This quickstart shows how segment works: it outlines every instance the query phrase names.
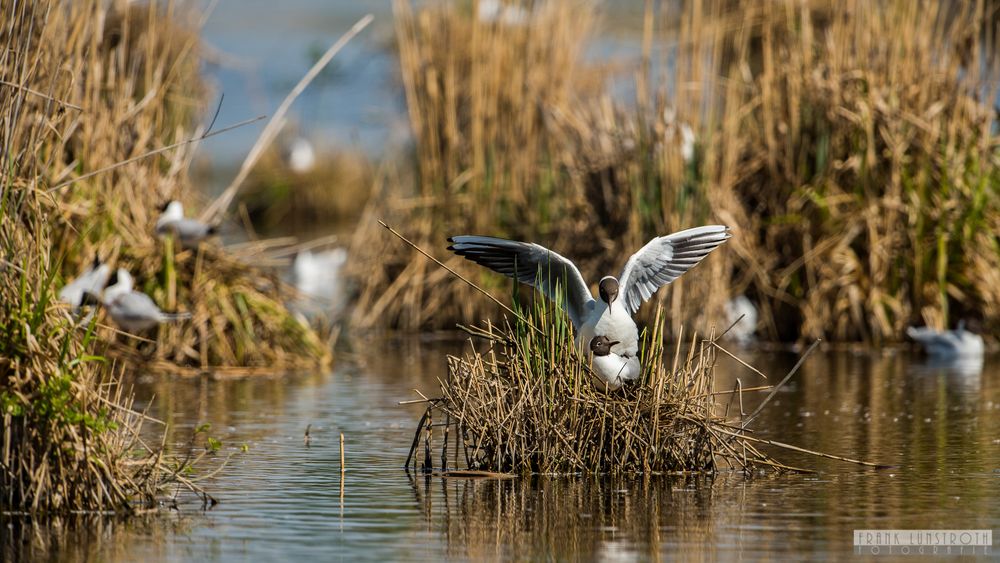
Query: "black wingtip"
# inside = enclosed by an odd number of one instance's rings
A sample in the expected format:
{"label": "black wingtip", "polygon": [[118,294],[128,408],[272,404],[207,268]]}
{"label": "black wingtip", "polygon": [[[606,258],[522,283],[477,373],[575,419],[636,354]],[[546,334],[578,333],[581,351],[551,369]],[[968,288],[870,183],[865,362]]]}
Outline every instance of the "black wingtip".
{"label": "black wingtip", "polygon": [[[451,236],[447,237],[447,242],[452,243],[454,243],[454,236]],[[449,248],[450,250],[450,247]]]}
{"label": "black wingtip", "polygon": [[214,235],[218,234],[219,230],[219,225],[210,225],[207,230],[207,234],[210,235]]}

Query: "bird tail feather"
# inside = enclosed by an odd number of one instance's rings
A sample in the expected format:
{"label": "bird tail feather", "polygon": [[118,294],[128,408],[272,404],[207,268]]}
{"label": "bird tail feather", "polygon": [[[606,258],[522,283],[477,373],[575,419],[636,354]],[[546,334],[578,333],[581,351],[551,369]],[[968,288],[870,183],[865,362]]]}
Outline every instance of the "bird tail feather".
{"label": "bird tail feather", "polygon": [[183,312],[179,313],[163,313],[163,321],[176,321],[190,319],[193,315],[189,312]]}

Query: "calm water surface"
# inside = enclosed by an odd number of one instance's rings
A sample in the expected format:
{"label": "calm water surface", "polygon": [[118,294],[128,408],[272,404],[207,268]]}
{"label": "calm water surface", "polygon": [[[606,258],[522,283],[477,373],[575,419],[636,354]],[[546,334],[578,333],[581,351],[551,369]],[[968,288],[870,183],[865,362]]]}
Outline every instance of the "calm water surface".
{"label": "calm water surface", "polygon": [[[139,398],[151,401],[151,414],[173,425],[172,447],[180,449],[193,428],[206,421],[225,444],[220,456],[235,454],[226,470],[205,484],[221,503],[205,513],[189,502],[164,517],[128,522],[93,519],[46,527],[14,522],[6,529],[7,548],[24,555],[109,561],[158,560],[170,561],[476,559],[663,559],[692,556],[756,559],[770,557],[841,559],[852,554],[852,530],[860,528],[1000,528],[1000,365],[988,359],[981,373],[936,367],[907,354],[825,354],[813,356],[755,424],[761,435],[830,453],[866,458],[898,466],[878,472],[789,452],[774,451],[785,462],[820,470],[816,475],[760,475],[748,480],[737,474],[708,478],[607,479],[579,477],[524,478],[502,482],[411,478],[401,469],[421,408],[396,403],[414,397],[413,388],[433,394],[448,352],[460,352],[463,345],[413,341],[357,343],[330,374],[240,381],[160,380],[139,382]],[[796,358],[793,354],[747,354],[772,380],[784,374]],[[719,388],[728,388],[735,376],[748,386],[760,383],[753,375],[733,363],[719,367]],[[348,471],[342,484],[339,471],[339,432],[346,434]],[[311,424],[311,446],[302,443],[306,426]]]}

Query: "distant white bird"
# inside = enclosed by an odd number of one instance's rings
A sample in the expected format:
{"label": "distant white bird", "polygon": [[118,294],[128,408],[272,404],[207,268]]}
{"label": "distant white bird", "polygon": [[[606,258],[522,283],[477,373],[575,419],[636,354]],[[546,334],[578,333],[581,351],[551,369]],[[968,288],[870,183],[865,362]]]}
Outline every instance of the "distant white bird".
{"label": "distant white bird", "polygon": [[907,330],[907,335],[923,346],[928,355],[933,358],[975,358],[984,356],[984,341],[980,335],[965,330],[964,321],[960,321],[957,328],[953,330],[939,331],[926,327],[915,328],[910,326]]}
{"label": "distant white bird", "polygon": [[182,204],[178,201],[174,200],[165,204],[161,209],[161,214],[157,221],[155,231],[159,235],[173,234],[182,245],[188,246],[196,244],[208,237],[217,233],[218,226],[204,223],[195,219],[185,218]]}
{"label": "distant white bird", "polygon": [[681,152],[682,158],[685,163],[689,163],[693,160],[695,153],[695,146],[696,138],[693,129],[686,123],[682,123],[680,127],[681,145]]}
{"label": "distant white bird", "polygon": [[478,4],[478,11],[477,16],[480,21],[484,23],[500,23],[508,26],[515,27],[524,25],[528,23],[531,17],[531,12],[519,5],[505,3],[499,0],[480,0]]}
{"label": "distant white bird", "polygon": [[59,300],[70,305],[75,312],[83,303],[85,293],[100,294],[108,282],[111,272],[110,267],[106,264],[101,263],[99,257],[95,256],[93,262],[75,279],[64,286],[59,293]]}
{"label": "distant white bird", "polygon": [[740,345],[746,345],[754,342],[756,328],[758,321],[758,311],[752,302],[744,295],[740,295],[726,302],[725,309],[727,325],[733,325],[726,336]]}
{"label": "distant white bird", "polygon": [[718,225],[693,228],[653,239],[629,258],[619,277],[605,276],[599,283],[599,300],[595,300],[577,267],[568,259],[539,245],[482,236],[455,236],[448,239],[452,244],[449,249],[469,260],[534,287],[551,299],[555,300],[557,284],[567,293],[564,305],[577,332],[577,345],[586,352],[592,339],[600,334],[616,342],[610,350],[616,354],[631,357],[638,353],[638,330],[632,317],[644,301],[648,299],[661,287],[680,277],[731,236],[727,227]]}
{"label": "distant white bird", "polygon": [[693,129],[687,122],[676,122],[676,109],[668,105],[663,112],[662,118],[665,126],[664,139],[665,143],[673,143],[675,136],[679,132],[681,144],[680,148],[682,159],[685,164],[691,163],[695,156],[696,142],[696,136]]}
{"label": "distant white bird", "polygon": [[336,312],[344,301],[340,271],[347,261],[347,252],[343,247],[329,250],[315,253],[309,250],[298,253],[293,261],[293,273],[295,286],[305,298],[300,304],[305,313]]}
{"label": "distant white bird", "polygon": [[303,174],[312,170],[316,162],[316,154],[312,144],[306,139],[302,137],[297,137],[289,144],[286,156],[289,168],[294,172],[298,174]]}
{"label": "distant white bird", "polygon": [[616,390],[622,386],[624,382],[638,379],[641,373],[641,366],[637,356],[628,357],[612,353],[611,348],[619,343],[611,340],[605,336],[597,336],[591,340],[589,345],[592,357],[592,370],[602,382],[606,390],[611,391]]}
{"label": "distant white bird", "polygon": [[149,296],[133,289],[133,279],[125,268],[118,268],[115,277],[115,283],[105,289],[103,297],[103,302],[108,314],[117,325],[127,332],[138,332],[152,327],[160,323],[186,319],[191,317],[190,313],[169,314],[160,310]]}

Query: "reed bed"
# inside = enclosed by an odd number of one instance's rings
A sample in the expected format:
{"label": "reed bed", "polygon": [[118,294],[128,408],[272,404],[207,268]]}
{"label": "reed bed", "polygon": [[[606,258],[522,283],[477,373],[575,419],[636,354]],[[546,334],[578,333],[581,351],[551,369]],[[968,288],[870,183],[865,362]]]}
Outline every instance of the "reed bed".
{"label": "reed bed", "polygon": [[0,43],[9,46],[0,55],[0,170],[0,273],[0,513],[53,514],[86,511],[133,512],[156,507],[167,486],[198,492],[207,503],[212,501],[188,476],[197,454],[182,461],[163,455],[159,445],[144,442],[142,425],[152,419],[132,409],[132,394],[120,383],[120,368],[107,366],[91,324],[81,326],[56,299],[61,261],[56,240],[63,206],[44,189],[51,185],[53,155],[72,135],[68,132],[82,125],[83,108],[67,101],[73,91],[56,87],[67,59],[53,59],[48,66],[41,64],[62,28],[48,26],[66,16],[63,6],[0,1],[4,24],[0,30]]}
{"label": "reed bed", "polygon": [[571,326],[557,304],[546,302],[500,326],[487,323],[484,327],[468,329],[475,337],[485,339],[486,350],[475,348],[463,357],[448,357],[448,376],[441,384],[441,397],[432,400],[418,426],[410,456],[415,468],[420,462],[422,471],[461,475],[466,471],[530,474],[714,473],[722,466],[752,473],[761,466],[792,470],[758,449],[741,426],[741,412],[730,415],[717,404],[713,377],[718,346],[713,339],[692,338],[686,353],[679,346],[671,358],[664,355],[663,343],[664,320],[659,310],[651,330],[644,331],[639,354],[644,369],[639,380],[614,392],[605,392],[590,372],[588,363],[573,343]]}
{"label": "reed bed", "polygon": [[801,336],[876,342],[900,339],[909,323],[946,327],[964,318],[984,321],[991,333],[997,326],[995,291],[989,282],[997,274],[984,264],[996,260],[998,163],[994,101],[998,93],[997,39],[988,3],[911,2],[883,3],[850,2],[774,3],[766,7],[738,4],[757,23],[736,43],[754,55],[724,71],[734,86],[715,141],[726,170],[716,174],[718,199],[740,222],[745,242],[734,247],[741,256],[740,274],[767,305],[764,320],[773,336],[785,339]]}
{"label": "reed bed", "polygon": [[[237,253],[223,249],[217,239],[187,249],[153,233],[161,204],[174,199],[184,202],[188,216],[196,216],[201,206],[187,174],[198,142],[185,143],[208,132],[194,121],[203,111],[204,90],[199,77],[198,15],[185,2],[154,5],[89,1],[45,4],[37,12],[31,72],[21,78],[24,86],[74,104],[75,110],[64,109],[52,119],[53,134],[39,137],[29,153],[39,170],[38,189],[46,190],[54,251],[63,279],[74,278],[96,255],[116,267],[126,268],[136,279],[136,289],[148,293],[163,310],[191,312],[193,320],[166,324],[136,339],[100,328],[101,338],[114,341],[113,355],[132,363],[151,363],[154,369],[190,373],[237,367],[280,371],[321,365],[330,359],[326,344],[285,308],[286,293],[271,270],[262,269],[260,255],[267,246],[246,245]],[[233,225],[223,224],[223,231],[234,231]]]}
{"label": "reed bed", "polygon": [[[735,238],[719,260],[684,277],[659,299],[669,313],[668,334],[677,335],[683,318],[704,332],[729,298],[744,293],[760,308],[759,333],[772,340],[899,341],[908,325],[952,326],[962,318],[981,321],[988,334],[999,326],[996,282],[1000,253],[996,237],[998,166],[995,101],[998,75],[994,7],[989,3],[953,3],[931,0],[909,3],[690,0],[675,11],[647,9],[640,58],[634,69],[637,97],[627,103],[612,99],[606,86],[616,75],[611,68],[587,66],[577,55],[593,43],[594,9],[569,2],[545,3],[570,12],[551,19],[540,10],[520,26],[482,20],[459,3],[435,4],[415,12],[405,1],[396,4],[401,69],[415,141],[416,187],[390,183],[369,213],[406,228],[415,241],[434,249],[449,235],[470,232],[538,242],[576,260],[586,274],[614,274],[621,265],[607,263],[607,256],[627,255],[653,236],[712,221],[732,226]],[[441,328],[485,318],[487,303],[469,304],[470,294],[454,281],[426,270],[421,257],[385,242],[357,252],[360,295],[354,321],[363,326]],[[451,259],[447,263],[501,297],[505,285],[492,275]],[[379,238],[376,221],[368,220],[358,231],[364,241]],[[552,89],[529,88],[536,76],[553,76]],[[685,151],[684,128],[694,135]],[[535,52],[560,53],[536,59]]]}

